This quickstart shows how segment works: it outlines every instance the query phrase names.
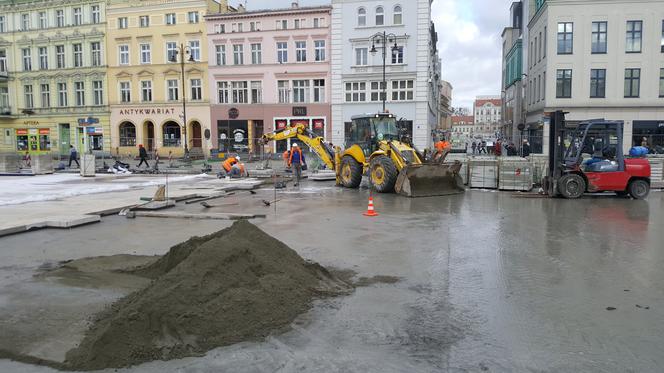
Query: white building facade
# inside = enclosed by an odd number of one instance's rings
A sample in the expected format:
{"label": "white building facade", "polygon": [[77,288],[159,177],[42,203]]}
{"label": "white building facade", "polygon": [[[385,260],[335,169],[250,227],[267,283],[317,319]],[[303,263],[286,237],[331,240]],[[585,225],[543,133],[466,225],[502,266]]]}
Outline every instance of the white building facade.
{"label": "white building facade", "polygon": [[633,145],[639,144],[644,136],[651,145],[664,146],[664,2],[660,0],[607,0],[603,1],[577,0],[530,0],[531,16],[528,26],[529,31],[527,40],[528,48],[524,61],[528,67],[526,98],[527,108],[526,128],[532,138],[542,137],[544,153],[548,147],[548,119],[546,113],[558,110],[568,111],[567,119],[571,122],[603,117],[608,120],[623,120],[625,124],[625,138],[623,146],[626,150]]}
{"label": "white building facade", "polygon": [[[333,0],[332,22],[331,26],[332,142],[343,146],[345,138],[345,130],[353,115],[382,112],[383,45],[372,42],[374,35],[385,32],[393,35],[387,46],[386,69],[386,109],[400,118],[409,130],[415,145],[420,148],[429,147],[432,141],[431,134],[438,122],[440,95],[438,91],[440,76],[440,63],[436,48],[436,33],[431,21],[431,11],[430,0],[391,0],[377,1]],[[370,53],[374,45],[377,53]]]}

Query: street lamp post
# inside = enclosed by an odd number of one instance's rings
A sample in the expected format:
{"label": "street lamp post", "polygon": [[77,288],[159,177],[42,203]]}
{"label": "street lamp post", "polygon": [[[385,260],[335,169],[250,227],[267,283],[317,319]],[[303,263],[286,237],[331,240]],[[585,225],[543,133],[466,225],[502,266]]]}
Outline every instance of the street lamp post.
{"label": "street lamp post", "polygon": [[380,49],[382,47],[383,71],[382,90],[382,94],[383,112],[386,112],[386,100],[387,96],[386,89],[387,88],[386,73],[387,44],[395,43],[391,48],[393,52],[398,50],[398,46],[396,42],[397,36],[394,34],[383,31],[382,33],[377,33],[371,37],[372,45],[370,52],[373,56],[377,52],[376,45],[378,44]]}
{"label": "street lamp post", "polygon": [[178,54],[180,57],[181,77],[182,85],[181,83],[182,91],[182,102],[183,112],[182,116],[183,120],[182,135],[184,143],[184,155],[185,159],[189,159],[189,151],[187,137],[187,127],[186,104],[186,97],[185,74],[185,55],[190,55],[186,62],[196,62],[192,53],[191,52],[191,48],[181,43],[179,47],[171,57],[169,62],[178,62],[177,58]]}

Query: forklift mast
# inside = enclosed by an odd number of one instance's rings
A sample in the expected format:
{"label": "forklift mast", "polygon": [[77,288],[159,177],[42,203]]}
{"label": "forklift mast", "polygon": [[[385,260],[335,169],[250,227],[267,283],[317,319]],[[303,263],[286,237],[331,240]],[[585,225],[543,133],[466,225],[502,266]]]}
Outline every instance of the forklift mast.
{"label": "forklift mast", "polygon": [[562,166],[561,168],[562,159],[565,155],[565,145],[564,140],[565,122],[566,124],[565,115],[568,113],[561,111],[556,111],[551,113],[549,131],[549,155],[548,159],[549,165],[549,175],[552,180],[558,180],[562,174]]}

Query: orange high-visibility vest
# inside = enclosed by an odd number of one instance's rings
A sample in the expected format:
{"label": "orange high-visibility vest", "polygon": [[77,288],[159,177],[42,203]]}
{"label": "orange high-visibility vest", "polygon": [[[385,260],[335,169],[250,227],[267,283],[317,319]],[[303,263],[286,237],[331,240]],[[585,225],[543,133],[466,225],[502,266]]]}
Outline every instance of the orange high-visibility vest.
{"label": "orange high-visibility vest", "polygon": [[231,169],[234,164],[238,162],[236,158],[234,157],[230,157],[223,163],[223,167],[226,172],[230,172]]}
{"label": "orange high-visibility vest", "polygon": [[298,146],[297,148],[295,148],[290,152],[289,165],[292,164],[293,154],[297,151],[298,154],[300,159],[300,164],[303,163],[302,155],[302,151],[301,151]]}

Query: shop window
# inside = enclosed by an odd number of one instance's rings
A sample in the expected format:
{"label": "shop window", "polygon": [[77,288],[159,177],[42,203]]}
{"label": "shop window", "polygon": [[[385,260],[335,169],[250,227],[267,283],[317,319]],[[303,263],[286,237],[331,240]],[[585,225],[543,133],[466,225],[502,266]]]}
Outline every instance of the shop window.
{"label": "shop window", "polygon": [[120,141],[119,145],[122,147],[132,147],[136,146],[136,130],[135,125],[129,122],[124,122],[119,126]]}
{"label": "shop window", "polygon": [[179,147],[181,143],[181,138],[180,127],[177,123],[171,122],[167,122],[163,127],[163,147]]}

